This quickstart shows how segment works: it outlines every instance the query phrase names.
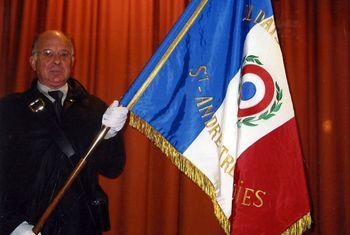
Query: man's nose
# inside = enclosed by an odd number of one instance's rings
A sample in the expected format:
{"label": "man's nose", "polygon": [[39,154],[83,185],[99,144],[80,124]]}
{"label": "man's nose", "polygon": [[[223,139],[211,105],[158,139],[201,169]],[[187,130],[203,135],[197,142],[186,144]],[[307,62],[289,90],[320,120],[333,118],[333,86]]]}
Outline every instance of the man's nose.
{"label": "man's nose", "polygon": [[53,56],[54,62],[56,64],[60,64],[62,59],[59,54],[54,54],[54,58]]}

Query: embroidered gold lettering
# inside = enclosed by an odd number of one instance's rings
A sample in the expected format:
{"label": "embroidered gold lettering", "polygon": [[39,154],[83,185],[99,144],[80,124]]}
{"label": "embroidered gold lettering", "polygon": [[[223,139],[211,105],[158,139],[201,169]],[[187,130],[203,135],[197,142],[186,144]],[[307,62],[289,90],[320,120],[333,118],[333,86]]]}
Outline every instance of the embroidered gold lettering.
{"label": "embroidered gold lettering", "polygon": [[243,185],[243,181],[241,180],[238,185],[236,183],[234,186],[235,190],[234,191],[234,199],[235,203],[241,204],[241,205],[249,207],[253,206],[254,207],[259,208],[264,206],[264,199],[267,194],[268,193],[260,189],[249,188]]}
{"label": "embroidered gold lettering", "polygon": [[273,24],[274,22],[273,18],[270,18],[260,23],[261,27],[262,27],[267,31],[269,32],[270,28]]}
{"label": "embroidered gold lettering", "polygon": [[254,206],[260,208],[258,207],[262,207],[264,203],[263,204],[262,194],[265,195],[266,195],[266,192],[265,192],[261,190],[257,190],[255,193],[255,195],[256,199],[260,202],[257,204],[258,203],[253,203]]}
{"label": "embroidered gold lettering", "polygon": [[204,73],[202,74],[207,75],[207,67],[203,65],[201,66],[197,69],[195,73],[192,72],[192,69],[190,70],[189,75],[192,77],[197,77],[201,72],[202,70],[203,72]]}
{"label": "embroidered gold lettering", "polygon": [[256,17],[254,21],[254,23],[259,23],[263,20],[264,20],[266,15],[264,11],[263,10],[259,10],[259,12]]}
{"label": "embroidered gold lettering", "polygon": [[250,194],[251,195],[250,193],[254,193],[254,190],[249,188],[245,188],[245,191],[242,203],[242,205],[248,206],[252,205],[251,204],[249,199],[251,198]]}
{"label": "embroidered gold lettering", "polygon": [[200,117],[203,119],[207,117],[212,115],[213,114],[215,113],[213,112],[211,112],[213,108],[213,105],[208,105],[210,106],[205,106],[205,107],[198,110],[201,112],[205,110],[204,114]]}
{"label": "embroidered gold lettering", "polygon": [[243,181],[241,181],[240,180],[239,185],[234,184],[236,185],[234,186],[237,187],[237,190],[234,190],[234,196],[233,196],[236,203],[239,201],[240,197],[241,189],[242,189]]}
{"label": "embroidered gold lettering", "polygon": [[250,21],[253,19],[251,18],[253,7],[254,9],[253,5],[246,5],[245,8],[245,18],[244,16],[243,21]]}
{"label": "embroidered gold lettering", "polygon": [[197,97],[194,99],[198,102],[196,103],[197,107],[198,107],[202,106],[212,101],[213,99],[213,97]]}
{"label": "embroidered gold lettering", "polygon": [[224,169],[225,173],[227,173],[232,176],[233,176],[233,172],[234,173],[232,169],[234,168],[235,163],[235,159],[230,155],[228,155],[222,162],[220,166],[220,167]]}

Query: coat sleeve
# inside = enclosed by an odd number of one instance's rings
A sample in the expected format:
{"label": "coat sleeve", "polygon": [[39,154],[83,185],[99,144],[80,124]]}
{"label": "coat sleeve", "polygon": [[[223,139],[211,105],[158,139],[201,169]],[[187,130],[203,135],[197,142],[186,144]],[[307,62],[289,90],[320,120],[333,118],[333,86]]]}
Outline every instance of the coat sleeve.
{"label": "coat sleeve", "polygon": [[[93,164],[95,164],[95,168],[99,174],[109,178],[115,178],[119,176],[122,172],[124,168],[125,162],[126,157],[125,156],[123,134],[122,129],[117,135],[113,137],[108,139],[104,139],[96,149],[94,155],[93,160]],[[94,113],[97,114],[95,122],[97,127],[100,128],[102,121],[102,116],[106,109],[107,109],[107,105],[103,102],[101,100],[92,98]]]}
{"label": "coat sleeve", "polygon": [[23,205],[23,198],[19,198],[18,192],[18,188],[20,188],[20,182],[16,182],[16,175],[19,175],[14,173],[16,162],[16,157],[12,150],[15,141],[11,132],[11,126],[13,126],[11,114],[10,110],[11,108],[7,98],[4,102],[4,100],[0,101],[0,234],[10,234],[24,219],[25,213]]}
{"label": "coat sleeve", "polygon": [[119,132],[115,137],[102,141],[101,145],[97,148],[96,153],[96,161],[98,173],[109,178],[115,178],[121,174],[124,168],[125,164],[125,153],[124,148],[123,133]]}

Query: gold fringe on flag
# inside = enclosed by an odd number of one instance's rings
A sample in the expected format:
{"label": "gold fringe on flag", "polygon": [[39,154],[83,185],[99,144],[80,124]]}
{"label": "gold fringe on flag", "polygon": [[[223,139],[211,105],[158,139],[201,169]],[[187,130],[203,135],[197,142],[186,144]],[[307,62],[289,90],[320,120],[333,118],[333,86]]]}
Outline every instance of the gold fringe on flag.
{"label": "gold fringe on flag", "polygon": [[310,213],[308,213],[300,219],[290,227],[284,232],[283,231],[282,235],[300,235],[308,229],[310,229],[312,221]]}
{"label": "gold fringe on flag", "polygon": [[230,234],[230,224],[229,220],[225,215],[218,203],[215,196],[215,188],[207,177],[195,166],[175,149],[161,134],[146,122],[131,112],[130,113],[130,120],[129,125],[135,128],[142,133],[156,145],[166,156],[170,158],[171,162],[178,167],[179,171],[180,170],[193,181],[211,198],[214,208],[214,213],[226,234]]}

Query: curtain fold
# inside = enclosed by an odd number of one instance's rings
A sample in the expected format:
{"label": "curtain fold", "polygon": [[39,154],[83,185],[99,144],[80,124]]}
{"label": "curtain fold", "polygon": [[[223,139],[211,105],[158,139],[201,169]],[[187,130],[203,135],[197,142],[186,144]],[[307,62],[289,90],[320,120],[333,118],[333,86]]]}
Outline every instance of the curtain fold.
{"label": "curtain fold", "polygon": [[[348,0],[304,0],[287,1],[273,0],[276,23],[299,128],[312,207],[313,225],[308,234],[350,234],[350,156],[349,152],[350,108],[350,41],[349,36],[350,18],[350,4]],[[88,1],[82,0],[2,0],[0,4],[0,33],[1,37],[0,54],[0,96],[28,88],[34,75],[28,61],[31,54],[31,43],[38,33],[48,29],[62,30],[72,36],[75,47],[75,57],[76,61],[73,74],[91,93],[101,98],[108,103],[120,98],[145,65],[169,30],[188,4],[189,0],[108,0],[104,1],[92,0]],[[177,170],[164,155],[143,136],[134,129],[127,127],[125,133],[127,164],[123,175],[115,180],[101,178],[101,182],[109,197],[112,230],[104,234],[168,234],[224,234],[215,217],[210,199],[193,183]]]}

